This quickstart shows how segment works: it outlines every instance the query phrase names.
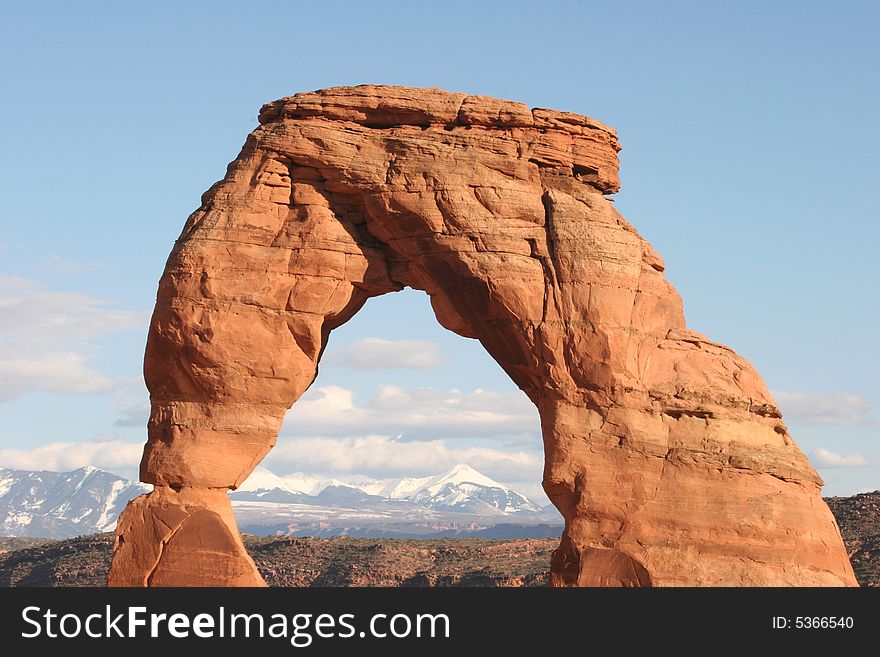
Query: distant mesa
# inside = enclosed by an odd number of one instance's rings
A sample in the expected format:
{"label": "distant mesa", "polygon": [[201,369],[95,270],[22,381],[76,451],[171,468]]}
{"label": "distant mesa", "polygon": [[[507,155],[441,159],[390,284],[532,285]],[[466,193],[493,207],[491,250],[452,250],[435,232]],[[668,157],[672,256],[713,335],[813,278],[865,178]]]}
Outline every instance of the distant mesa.
{"label": "distant mesa", "polygon": [[[284,415],[315,379],[319,361],[333,330],[348,321],[371,298],[409,287],[427,293],[439,324],[461,336],[477,339],[539,410],[545,451],[544,489],[565,520],[565,531],[552,557],[550,583],[555,586],[662,586],[677,585],[848,586],[857,584],[838,527],[820,495],[821,479],[794,442],[770,393],[752,366],[728,347],[686,327],[680,296],[666,279],[662,257],[617,210],[609,197],[619,190],[617,133],[593,118],[486,97],[432,89],[365,85],[302,93],[267,104],[225,177],[207,191],[174,245],[161,280],[147,341],[144,370],[152,406],[140,476],[154,491],[131,502],[120,518],[109,582],[113,585],[260,585],[264,582],[242,543],[226,489],[238,488],[273,447]],[[425,491],[422,501],[437,508],[497,508],[520,504],[518,498],[467,490],[464,482]]]}

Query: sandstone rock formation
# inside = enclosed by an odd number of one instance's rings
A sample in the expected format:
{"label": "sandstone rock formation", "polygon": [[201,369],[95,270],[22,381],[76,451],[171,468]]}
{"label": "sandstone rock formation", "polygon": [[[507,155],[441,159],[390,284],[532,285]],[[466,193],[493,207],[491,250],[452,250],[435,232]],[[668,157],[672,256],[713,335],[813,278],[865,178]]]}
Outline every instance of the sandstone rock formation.
{"label": "sandstone rock formation", "polygon": [[792,440],[770,395],[754,369],[730,349],[686,328],[680,297],[663,276],[664,262],[606,198],[619,189],[617,133],[591,118],[489,98],[425,89],[361,85],[303,93],[268,104],[226,177],[209,190],[182,230],[161,280],[146,351],[145,374],[153,405],[140,477],[156,491],[131,503],[119,521],[110,585],[262,584],[239,539],[225,490],[239,486],[274,444],[284,413],[311,384],[331,331],[348,320],[371,297],[410,287],[427,292],[439,323],[457,334],[478,340],[540,410],[545,450],[544,488],[567,522],[550,578],[554,585],[852,585],[856,583],[834,519],[820,496],[821,480]]}

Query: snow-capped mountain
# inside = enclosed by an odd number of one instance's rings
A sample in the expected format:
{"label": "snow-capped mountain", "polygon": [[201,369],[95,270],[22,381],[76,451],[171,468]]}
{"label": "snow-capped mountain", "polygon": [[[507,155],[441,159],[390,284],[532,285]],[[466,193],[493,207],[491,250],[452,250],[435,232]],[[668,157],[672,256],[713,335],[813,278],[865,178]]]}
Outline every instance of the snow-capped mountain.
{"label": "snow-capped mountain", "polygon": [[299,473],[281,478],[262,467],[257,468],[238,490],[230,494],[233,500],[285,501],[310,503],[301,496],[311,496],[323,502],[341,506],[385,499],[408,501],[422,507],[438,511],[449,511],[493,516],[540,512],[542,508],[523,495],[484,475],[466,464],[458,464],[448,471],[436,476],[377,480],[359,476],[344,479],[314,478]]}
{"label": "snow-capped mountain", "polygon": [[[561,519],[553,508],[541,508],[523,495],[463,464],[441,474],[427,477],[378,480],[366,477],[324,478],[297,474],[282,477],[258,467],[239,489],[229,494],[241,530],[259,534],[379,536],[541,536],[558,534]],[[65,473],[0,469],[0,535],[62,538],[113,530],[118,516],[128,501],[151,488],[90,466]]]}
{"label": "snow-capped mountain", "polygon": [[282,478],[262,467],[258,467],[237,490],[233,492],[233,499],[245,501],[255,501],[279,503],[291,503],[302,502],[308,495],[290,485]]}
{"label": "snow-capped mountain", "polygon": [[321,478],[300,473],[279,477],[259,467],[239,490],[229,493],[240,529],[249,533],[312,536],[426,537],[477,536],[489,538],[536,537],[558,536],[563,519],[551,505],[543,508],[522,494],[486,476],[467,465],[460,464],[436,476],[387,479],[372,479],[367,477]]}
{"label": "snow-capped mountain", "polygon": [[432,479],[407,497],[417,504],[439,511],[452,511],[483,514],[515,514],[521,512],[539,513],[542,509],[523,495],[492,480],[466,465],[460,464],[445,474]]}
{"label": "snow-capped mountain", "polygon": [[[302,473],[296,473],[282,477],[283,482],[293,491],[309,495],[315,495],[328,486],[333,485],[334,480],[330,479],[313,477]],[[260,470],[264,470],[259,466],[248,479],[249,481]]]}
{"label": "snow-capped mountain", "polygon": [[386,482],[383,491],[387,496],[393,499],[404,499],[416,493],[431,483],[434,477],[429,477],[413,478],[412,477],[392,480]]}
{"label": "snow-capped mountain", "polygon": [[53,538],[62,538],[114,529],[118,515],[130,499],[149,491],[151,487],[130,481],[93,467],[88,466],[71,472],[31,471],[0,469],[0,533],[5,536],[31,536]]}

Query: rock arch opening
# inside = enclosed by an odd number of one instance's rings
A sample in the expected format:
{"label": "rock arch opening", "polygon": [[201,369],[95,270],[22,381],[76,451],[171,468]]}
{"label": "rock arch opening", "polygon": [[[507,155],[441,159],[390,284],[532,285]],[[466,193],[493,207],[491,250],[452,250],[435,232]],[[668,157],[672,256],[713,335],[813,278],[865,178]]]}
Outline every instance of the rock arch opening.
{"label": "rock arch opening", "polygon": [[545,454],[543,485],[567,523],[552,569],[553,584],[571,586],[648,580],[655,585],[687,584],[838,585],[856,582],[835,523],[820,495],[821,480],[791,439],[771,396],[753,368],[730,349],[686,328],[680,298],[664,277],[664,261],[615,209],[609,197],[618,187],[617,133],[591,118],[489,98],[421,89],[365,85],[300,94],[263,106],[259,124],[222,180],[207,192],[172,250],[159,287],[146,350],[145,373],[152,407],[140,476],[156,490],[132,502],[120,518],[109,584],[260,584],[259,576],[240,543],[226,490],[237,487],[272,448],[285,412],[311,384],[330,331],[348,321],[369,298],[409,287],[427,292],[440,325],[478,341],[539,409]]}
{"label": "rock arch opening", "polygon": [[[276,446],[263,463],[268,470],[283,477],[281,482],[262,471],[249,478],[231,498],[239,526],[250,533],[289,531],[298,535],[334,535],[342,531],[349,535],[374,535],[376,530],[406,535],[449,533],[513,524],[542,537],[561,522],[540,488],[543,458],[540,425],[537,409],[475,341],[462,338],[440,327],[423,292],[406,290],[370,299],[351,320],[331,333],[314,383],[285,416]],[[254,494],[273,495],[252,489],[274,482],[311,496],[306,501],[317,505],[301,518],[285,518],[288,509],[263,509]],[[336,507],[346,500],[362,513],[352,513]],[[368,516],[381,508],[381,520]]]}

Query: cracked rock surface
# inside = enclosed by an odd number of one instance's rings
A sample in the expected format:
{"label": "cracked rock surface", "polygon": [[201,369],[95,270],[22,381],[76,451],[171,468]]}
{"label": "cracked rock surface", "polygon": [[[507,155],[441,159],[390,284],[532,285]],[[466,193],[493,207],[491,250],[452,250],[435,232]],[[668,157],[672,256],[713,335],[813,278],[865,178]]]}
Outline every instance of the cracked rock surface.
{"label": "cracked rock surface", "polygon": [[369,298],[410,287],[427,292],[440,325],[480,342],[540,411],[545,453],[544,488],[567,522],[552,562],[552,585],[855,585],[855,580],[836,523],[820,494],[821,480],[791,438],[774,401],[752,366],[733,351],[686,327],[679,295],[665,279],[662,258],[614,208],[608,196],[619,190],[617,133],[591,118],[496,99],[427,89],[365,85],[303,93],[268,104],[226,177],[208,190],[173,248],[159,287],[146,350],[145,375],[153,404],[140,477],[156,491],[132,502],[120,519],[109,583],[123,585],[254,585],[263,582],[240,542],[225,490],[239,486],[274,444],[283,416],[315,379],[319,359],[333,329],[350,319]]}

